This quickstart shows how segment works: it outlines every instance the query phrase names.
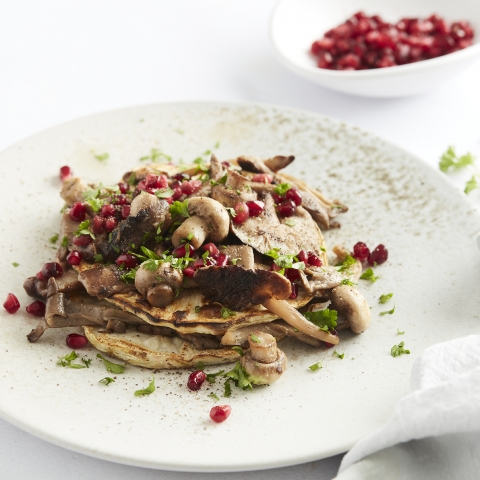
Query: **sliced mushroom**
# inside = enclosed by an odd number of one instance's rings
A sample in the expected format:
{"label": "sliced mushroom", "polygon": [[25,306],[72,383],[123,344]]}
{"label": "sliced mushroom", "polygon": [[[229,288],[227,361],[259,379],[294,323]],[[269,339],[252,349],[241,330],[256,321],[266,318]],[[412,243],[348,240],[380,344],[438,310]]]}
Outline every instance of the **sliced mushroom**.
{"label": "sliced mushroom", "polygon": [[330,296],[331,304],[331,308],[337,311],[339,318],[343,319],[354,333],[361,333],[369,327],[371,319],[371,312],[367,300],[361,295],[359,291],[352,287],[347,285],[340,285],[332,290]]}
{"label": "sliced mushroom", "polygon": [[122,272],[117,265],[99,265],[93,268],[84,270],[78,274],[78,279],[90,295],[95,296],[101,299],[105,298],[117,293],[124,293],[135,289],[134,285],[125,283],[121,278]]}
{"label": "sliced mushroom", "polygon": [[181,270],[173,268],[169,262],[163,262],[154,270],[149,270],[142,266],[137,271],[135,277],[135,286],[140,293],[145,296],[151,305],[157,307],[165,307],[173,302],[175,295],[175,290],[179,289],[182,285],[183,279],[183,274]]}
{"label": "sliced mushroom", "polygon": [[248,341],[250,348],[240,360],[240,362],[248,375],[250,381],[255,384],[262,385],[271,384],[280,378],[281,374],[286,370],[287,362],[287,358],[283,351],[277,348],[277,344],[275,339],[272,335],[256,330],[248,337]]}
{"label": "sliced mushroom", "polygon": [[291,155],[289,156],[275,156],[275,157],[264,160],[265,165],[271,170],[276,173],[280,170],[285,168],[293,162],[295,158],[295,157]]}
{"label": "sliced mushroom", "polygon": [[277,341],[281,340],[288,334],[272,323],[268,323],[266,324],[249,325],[234,330],[230,329],[223,336],[221,340],[221,345],[233,345],[244,346],[248,345],[248,337],[255,331],[259,331],[271,334]]}
{"label": "sliced mushroom", "polygon": [[253,251],[251,247],[247,245],[230,245],[221,247],[220,252],[228,255],[230,259],[235,260],[236,258],[236,265],[243,268],[247,269],[251,269],[255,268],[254,256]]}
{"label": "sliced mushroom", "polygon": [[229,214],[222,204],[211,198],[207,197],[195,197],[188,199],[188,211],[190,215],[175,231],[172,237],[172,242],[174,247],[178,247],[182,241],[190,237],[190,242],[195,249],[198,249],[208,237],[213,242],[222,242],[227,236],[229,231],[230,221]]}

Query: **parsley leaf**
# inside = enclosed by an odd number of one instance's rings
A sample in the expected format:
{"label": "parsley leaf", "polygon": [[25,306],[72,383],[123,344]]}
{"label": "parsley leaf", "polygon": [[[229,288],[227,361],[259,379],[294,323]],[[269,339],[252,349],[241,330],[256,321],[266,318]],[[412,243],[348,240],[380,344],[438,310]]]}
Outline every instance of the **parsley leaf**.
{"label": "parsley leaf", "polygon": [[214,399],[215,401],[219,401],[219,397],[213,392],[211,392],[208,396]]}
{"label": "parsley leaf", "polygon": [[296,222],[295,221],[291,219],[287,219],[284,223],[285,223],[285,225],[292,227],[296,225]]}
{"label": "parsley leaf", "polygon": [[152,374],[152,380],[148,386],[144,389],[142,389],[135,391],[134,395],[137,396],[149,395],[155,391],[155,388],[154,377]]}
{"label": "parsley leaf", "polygon": [[253,388],[252,384],[249,379],[248,375],[242,365],[238,361],[232,370],[224,374],[224,378],[227,378],[227,382],[232,379],[236,386],[244,390],[248,389],[252,390]]}
{"label": "parsley leaf", "polygon": [[404,342],[400,342],[398,345],[394,345],[391,349],[391,356],[394,357],[399,356],[403,354],[410,354],[410,350],[408,350],[404,349]]}
{"label": "parsley leaf", "polygon": [[459,170],[468,166],[469,165],[474,165],[474,161],[475,159],[471,153],[468,153],[460,157],[456,153],[454,146],[449,146],[446,152],[442,156],[439,163],[439,167],[442,172],[446,172],[450,169]]}
{"label": "parsley leaf", "polygon": [[395,310],[395,305],[391,310],[387,311],[380,312],[380,316],[382,316],[388,314],[393,314]]}
{"label": "parsley leaf", "polygon": [[222,306],[221,313],[222,318],[226,319],[227,318],[236,314],[235,312],[227,308]]}
{"label": "parsley leaf", "polygon": [[99,198],[90,198],[86,200],[89,205],[91,206],[92,210],[96,213],[98,213],[103,205],[107,202]]}
{"label": "parsley leaf", "polygon": [[89,359],[82,358],[81,361],[85,364],[86,368],[89,368],[90,365],[92,361],[93,360]]}
{"label": "parsley leaf", "polygon": [[116,374],[120,374],[124,373],[126,367],[123,365],[116,364],[104,358],[101,354],[97,354],[96,356],[102,360],[108,372]]}
{"label": "parsley leaf", "polygon": [[75,233],[75,237],[79,237],[82,235],[87,235],[91,236],[92,239],[95,239],[95,236],[88,228],[90,224],[90,220],[85,220],[79,224],[79,226],[76,232]]}
{"label": "parsley leaf", "polygon": [[63,366],[61,367],[66,367],[70,368],[77,369],[87,368],[88,364],[84,365],[72,363],[72,362],[78,358],[78,356],[75,351],[73,351],[63,357],[59,357],[57,364]]}
{"label": "parsley leaf", "polygon": [[155,192],[155,194],[158,198],[162,199],[171,197],[174,193],[174,192],[172,189],[168,188],[163,188],[165,189],[160,189]]}
{"label": "parsley leaf", "polygon": [[136,273],[139,267],[138,266],[133,268],[132,268],[127,272],[121,275],[120,276],[121,280],[128,284],[130,284],[134,283],[136,275]]}
{"label": "parsley leaf", "polygon": [[59,237],[59,233],[55,234],[49,239],[50,243],[55,244],[57,241]]}
{"label": "parsley leaf", "polygon": [[110,385],[109,384],[114,382],[116,381],[112,378],[110,377],[106,377],[102,379],[98,382],[106,385]]}
{"label": "parsley leaf", "polygon": [[107,160],[109,158],[109,154],[108,153],[105,153],[101,154],[94,154],[94,156],[97,160],[102,162],[103,161]]}
{"label": "parsley leaf", "polygon": [[323,330],[328,331],[335,328],[337,325],[337,311],[328,308],[320,311],[310,312],[304,312],[303,314],[305,318]]}
{"label": "parsley leaf", "polygon": [[390,300],[393,296],[393,293],[390,293],[386,294],[382,294],[379,298],[379,303],[384,304]]}
{"label": "parsley leaf", "polygon": [[367,268],[369,269],[365,270],[360,277],[360,279],[368,280],[372,282],[373,283],[375,283],[379,277],[374,275],[374,272],[372,268]]}
{"label": "parsley leaf", "polygon": [[204,366],[203,362],[199,361],[201,362],[196,363],[195,365],[195,369],[198,370],[202,370],[202,371],[204,370]]}
{"label": "parsley leaf", "polygon": [[283,255],[279,253],[280,249],[278,248],[273,248],[264,254],[274,259],[274,263],[283,269],[286,268],[291,268],[299,270],[304,270],[305,266],[304,262],[300,262],[297,257],[293,254],[285,254]]}
{"label": "parsley leaf", "polygon": [[19,265],[20,264],[16,262],[12,262],[12,264],[14,267],[18,267]]}
{"label": "parsley leaf", "polygon": [[341,359],[343,359],[345,354],[344,353],[340,354],[335,350],[333,353],[333,355]]}
{"label": "parsley leaf", "polygon": [[61,246],[63,247],[67,247],[69,242],[68,237],[66,236],[64,236],[62,240]]}
{"label": "parsley leaf", "polygon": [[224,386],[224,394],[223,396],[228,398],[229,397],[231,396],[231,390],[230,381],[228,380],[226,380]]}
{"label": "parsley leaf", "polygon": [[468,181],[467,182],[464,191],[464,193],[468,194],[472,191],[478,188],[480,188],[480,184],[478,182],[477,177],[478,179],[477,175],[472,175],[471,179]]}
{"label": "parsley leaf", "polygon": [[347,254],[347,255],[344,261],[340,264],[336,266],[336,268],[339,272],[344,271],[348,269],[353,265],[356,264],[357,260],[353,257],[352,256]]}
{"label": "parsley leaf", "polygon": [[232,217],[233,218],[235,218],[237,215],[236,210],[235,212],[234,208],[229,207],[225,207],[225,208],[227,211]]}
{"label": "parsley leaf", "polygon": [[215,383],[216,381],[216,377],[224,373],[224,370],[220,370],[219,372],[213,373],[207,373],[206,376],[206,380],[210,383]]}
{"label": "parsley leaf", "polygon": [[233,346],[231,349],[238,353],[241,357],[242,355],[243,357],[244,353],[243,349],[239,346]]}
{"label": "parsley leaf", "polygon": [[342,285],[354,286],[355,284],[354,282],[349,279],[343,279],[341,282]]}
{"label": "parsley leaf", "polygon": [[397,335],[404,335],[405,333],[405,331],[400,331],[398,328],[397,331]]}
{"label": "parsley leaf", "polygon": [[102,263],[103,261],[103,255],[101,254],[94,254],[94,262],[97,263]]}
{"label": "parsley leaf", "polygon": [[178,216],[182,216],[186,218],[190,217],[190,215],[188,211],[188,199],[186,199],[182,202],[178,201],[174,201],[170,206],[170,213],[173,219],[174,219]]}
{"label": "parsley leaf", "polygon": [[136,182],[136,176],[135,172],[132,172],[128,179],[128,182],[127,182],[130,186],[134,186]]}
{"label": "parsley leaf", "polygon": [[289,183],[282,183],[278,185],[277,185],[275,189],[274,190],[275,193],[281,196],[284,196],[286,193],[291,187]]}
{"label": "parsley leaf", "polygon": [[257,344],[261,343],[261,341],[255,334],[251,334],[250,337],[253,342]]}
{"label": "parsley leaf", "polygon": [[321,364],[321,362],[318,362],[308,367],[311,371],[316,371],[322,368],[323,368]]}

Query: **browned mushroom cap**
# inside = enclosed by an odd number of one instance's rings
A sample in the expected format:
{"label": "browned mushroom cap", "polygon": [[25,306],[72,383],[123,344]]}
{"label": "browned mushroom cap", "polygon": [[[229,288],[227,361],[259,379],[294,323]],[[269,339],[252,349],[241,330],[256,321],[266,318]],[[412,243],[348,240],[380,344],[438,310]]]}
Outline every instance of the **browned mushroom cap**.
{"label": "browned mushroom cap", "polygon": [[254,331],[248,338],[250,348],[240,360],[240,362],[247,373],[250,381],[255,384],[260,385],[271,384],[280,378],[281,374],[285,371],[287,359],[283,351],[277,348],[276,340],[271,334],[258,331]]}
{"label": "browned mushroom cap", "polygon": [[226,238],[229,232],[230,220],[229,214],[223,205],[212,198],[206,197],[194,197],[188,199],[188,211],[191,216],[188,218],[177,228],[172,237],[172,242],[174,247],[178,247],[183,239],[186,239],[191,234],[190,242],[195,249],[199,248],[207,238],[214,242],[221,242]]}
{"label": "browned mushroom cap", "polygon": [[369,327],[371,318],[371,312],[367,300],[353,287],[346,285],[340,285],[332,290],[330,297],[332,308],[337,311],[338,315],[344,319],[348,324],[351,330],[355,333],[361,333]]}
{"label": "browned mushroom cap", "polygon": [[267,300],[272,298],[279,299],[285,299],[289,297],[291,293],[291,283],[287,278],[275,272],[260,270],[248,270],[238,266],[229,265],[225,267],[220,267],[214,266],[198,269],[194,275],[194,279],[199,285],[203,294],[208,300],[221,303],[223,305],[235,311],[242,311],[252,305],[262,304]]}

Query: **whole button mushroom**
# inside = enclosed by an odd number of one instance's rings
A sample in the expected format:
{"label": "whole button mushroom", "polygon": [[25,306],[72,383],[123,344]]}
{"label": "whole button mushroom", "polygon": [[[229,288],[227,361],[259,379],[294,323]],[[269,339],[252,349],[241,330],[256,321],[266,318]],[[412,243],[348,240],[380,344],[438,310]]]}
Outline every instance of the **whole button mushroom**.
{"label": "whole button mushroom", "polygon": [[280,378],[281,374],[286,370],[287,358],[284,352],[277,348],[277,344],[275,338],[270,334],[259,331],[254,331],[248,338],[250,348],[240,360],[240,362],[248,375],[250,382],[259,385],[271,384]]}
{"label": "whole button mushroom", "polygon": [[227,236],[229,232],[230,220],[229,214],[223,205],[214,199],[207,197],[194,197],[188,199],[188,211],[190,215],[176,230],[172,237],[172,242],[174,247],[178,247],[190,234],[190,242],[194,249],[198,249],[204,242],[207,238],[216,243],[223,241]]}
{"label": "whole button mushroom", "polygon": [[361,333],[369,327],[371,318],[371,312],[367,300],[361,295],[359,291],[352,287],[347,285],[340,285],[332,290],[330,296],[331,308],[337,311],[339,319],[337,329],[345,328],[349,328],[355,333]]}
{"label": "whole button mushroom", "polygon": [[135,278],[135,286],[142,295],[146,296],[149,303],[155,307],[165,307],[169,305],[173,302],[175,295],[175,290],[182,286],[183,274],[181,270],[173,268],[169,262],[163,262],[156,269],[152,271],[142,267],[138,268]]}

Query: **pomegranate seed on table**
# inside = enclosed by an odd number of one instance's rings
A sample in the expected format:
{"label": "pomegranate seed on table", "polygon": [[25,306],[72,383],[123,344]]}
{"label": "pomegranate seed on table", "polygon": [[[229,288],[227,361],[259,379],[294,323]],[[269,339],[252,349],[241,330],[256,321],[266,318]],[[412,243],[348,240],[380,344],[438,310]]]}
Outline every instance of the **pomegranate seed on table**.
{"label": "pomegranate seed on table", "polygon": [[248,206],[249,216],[254,217],[259,215],[264,211],[264,207],[265,205],[263,201],[257,201],[259,200],[255,201],[250,201],[246,202],[247,208]]}
{"label": "pomegranate seed on table", "polygon": [[86,346],[88,344],[88,340],[84,335],[72,333],[72,334],[67,335],[66,340],[66,345],[70,348],[75,350],[76,349],[82,348]]}
{"label": "pomegranate seed on table", "polygon": [[100,210],[100,215],[104,216],[102,217],[107,217],[114,216],[116,211],[114,205],[110,204],[105,204],[104,206],[103,204]]}
{"label": "pomegranate seed on table", "polygon": [[364,261],[367,260],[370,254],[370,251],[366,244],[362,242],[358,242],[354,245],[353,250],[353,257],[360,261]]}
{"label": "pomegranate seed on table", "polygon": [[20,307],[20,304],[17,298],[14,294],[10,293],[8,293],[7,297],[4,303],[3,302],[3,306],[5,309],[9,314],[13,314],[17,312]]}
{"label": "pomegranate seed on table", "polygon": [[302,202],[302,196],[300,192],[295,188],[291,188],[286,192],[285,197],[286,200],[290,200],[294,202],[296,206],[300,206]]}
{"label": "pomegranate seed on table", "polygon": [[128,193],[129,189],[129,184],[125,182],[121,182],[117,184],[121,193],[124,194]]}
{"label": "pomegranate seed on table", "polygon": [[78,237],[74,236],[72,240],[72,243],[76,246],[86,246],[93,242],[93,240],[91,236],[86,234],[83,234]]}
{"label": "pomegranate seed on table", "polygon": [[230,416],[231,412],[231,407],[228,405],[218,405],[220,406],[215,406],[211,409],[210,413],[210,417],[214,422],[219,423],[223,422],[224,421]]}
{"label": "pomegranate seed on table", "polygon": [[187,382],[187,386],[190,390],[195,391],[199,390],[206,379],[206,375],[202,370],[198,370],[196,371],[195,371],[190,374]]}
{"label": "pomegranate seed on table", "polygon": [[269,174],[261,173],[259,174],[255,174],[251,179],[252,182],[260,183],[271,184],[273,180],[273,176]]}
{"label": "pomegranate seed on table", "polygon": [[75,265],[79,265],[81,262],[82,258],[81,254],[77,251],[74,250],[68,254],[67,259],[66,259],[69,264],[73,266]]}
{"label": "pomegranate seed on table", "polygon": [[26,309],[27,313],[31,314],[35,316],[42,317],[45,315],[45,311],[46,307],[45,303],[41,301],[34,301],[34,302],[27,306]]}
{"label": "pomegranate seed on table", "polygon": [[60,264],[55,262],[50,262],[43,265],[41,273],[42,272],[43,278],[47,279],[51,277],[57,278],[63,274],[63,270]]}
{"label": "pomegranate seed on table", "polygon": [[86,212],[86,208],[84,204],[80,202],[75,202],[70,209],[70,210],[69,214],[72,219],[78,222],[81,222],[85,220]]}
{"label": "pomegranate seed on table", "polygon": [[236,214],[232,219],[234,223],[239,224],[243,224],[249,217],[249,209],[246,203],[237,203],[234,208],[234,210]]}
{"label": "pomegranate seed on table", "polygon": [[119,266],[123,266],[122,265],[126,268],[130,269],[135,267],[138,265],[138,261],[136,257],[130,254],[120,254],[116,260],[116,264]]}
{"label": "pomegranate seed on table", "polygon": [[383,244],[379,244],[371,253],[368,258],[368,262],[371,266],[383,264],[388,258],[388,251]]}
{"label": "pomegranate seed on table", "polygon": [[60,168],[60,173],[59,175],[62,182],[64,181],[71,176],[72,176],[73,173],[70,167],[68,166],[64,166]]}
{"label": "pomegranate seed on table", "polygon": [[202,248],[204,251],[208,251],[211,256],[215,258],[219,255],[220,252],[214,243],[210,243],[203,245]]}
{"label": "pomegranate seed on table", "polygon": [[296,206],[294,202],[290,200],[286,200],[277,205],[276,210],[280,217],[290,217],[294,215],[296,210]]}
{"label": "pomegranate seed on table", "polygon": [[107,218],[106,217],[105,226],[106,231],[110,233],[111,232],[117,227],[118,223],[115,217],[112,216]]}

